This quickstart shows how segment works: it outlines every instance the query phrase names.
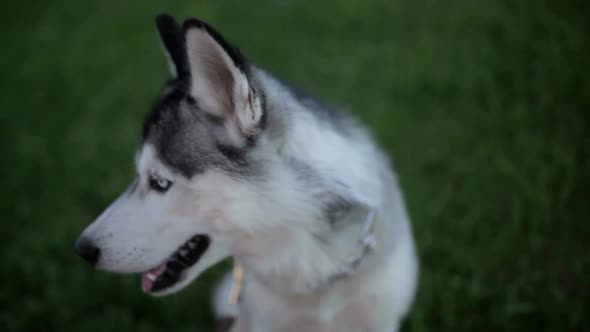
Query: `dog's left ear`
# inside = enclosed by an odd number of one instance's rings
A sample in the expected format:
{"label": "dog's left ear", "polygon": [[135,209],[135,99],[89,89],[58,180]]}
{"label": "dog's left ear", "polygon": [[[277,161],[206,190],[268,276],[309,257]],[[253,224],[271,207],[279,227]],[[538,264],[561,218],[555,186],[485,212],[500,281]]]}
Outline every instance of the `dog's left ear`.
{"label": "dog's left ear", "polygon": [[248,76],[249,66],[246,60],[239,51],[230,45],[214,30],[204,22],[196,19],[188,19],[183,25],[184,38],[190,76],[190,93],[196,100],[202,110],[222,119],[226,126],[234,143],[243,144],[256,135],[262,126],[263,116],[263,109],[260,97],[251,85]]}
{"label": "dog's left ear", "polygon": [[188,79],[190,74],[189,71],[188,63],[182,29],[173,17],[167,14],[161,14],[156,17],[156,25],[168,59],[169,61],[172,74],[175,78]]}

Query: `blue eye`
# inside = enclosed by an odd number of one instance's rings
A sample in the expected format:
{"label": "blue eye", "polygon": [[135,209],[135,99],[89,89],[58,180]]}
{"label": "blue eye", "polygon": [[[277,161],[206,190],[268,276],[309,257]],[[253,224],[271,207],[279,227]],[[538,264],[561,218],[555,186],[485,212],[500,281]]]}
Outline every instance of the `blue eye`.
{"label": "blue eye", "polygon": [[149,184],[151,188],[158,192],[163,193],[164,193],[171,187],[172,183],[172,182],[156,175],[152,175],[149,180]]}

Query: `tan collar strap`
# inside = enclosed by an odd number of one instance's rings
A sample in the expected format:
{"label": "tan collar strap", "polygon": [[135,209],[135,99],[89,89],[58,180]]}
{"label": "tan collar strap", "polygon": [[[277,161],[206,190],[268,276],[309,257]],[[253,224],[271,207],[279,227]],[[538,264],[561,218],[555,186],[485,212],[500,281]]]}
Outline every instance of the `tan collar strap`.
{"label": "tan collar strap", "polygon": [[234,304],[238,303],[241,297],[244,275],[244,271],[241,265],[236,261],[234,261],[233,274],[233,284],[229,299],[230,303]]}

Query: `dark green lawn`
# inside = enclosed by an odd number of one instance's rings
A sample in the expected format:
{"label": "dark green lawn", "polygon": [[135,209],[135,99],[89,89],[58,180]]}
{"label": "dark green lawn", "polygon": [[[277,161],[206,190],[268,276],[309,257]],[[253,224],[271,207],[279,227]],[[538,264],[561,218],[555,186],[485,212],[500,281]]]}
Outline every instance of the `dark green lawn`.
{"label": "dark green lawn", "polygon": [[257,62],[278,75],[358,114],[373,130],[378,139],[394,158],[412,215],[421,258],[422,271],[419,295],[404,331],[590,331],[590,73],[590,6],[588,1],[545,1],[395,0],[379,2],[352,0],[311,4],[293,0],[271,1],[175,1],[173,5],[148,1],[60,1],[52,4],[26,0],[3,4],[0,62],[0,134],[2,149],[0,202],[2,209],[0,296],[0,327],[1,331],[206,331],[211,322],[208,300],[209,287],[222,269],[208,273],[184,292],[161,300],[141,294],[138,277],[94,272],[73,254],[72,244],[79,233],[132,180],[132,154],[139,140],[141,121],[168,72],[155,32],[152,17],[162,10],[181,17],[195,15],[207,20]]}

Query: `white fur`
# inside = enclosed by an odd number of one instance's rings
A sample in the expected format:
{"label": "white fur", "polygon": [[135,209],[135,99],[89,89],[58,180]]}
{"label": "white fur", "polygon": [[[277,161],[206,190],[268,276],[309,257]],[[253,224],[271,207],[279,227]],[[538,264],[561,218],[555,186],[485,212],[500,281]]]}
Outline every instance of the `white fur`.
{"label": "white fur", "polygon": [[[251,197],[264,197],[265,204],[244,203],[236,207],[235,214],[250,211],[242,218],[246,224],[255,225],[265,224],[266,235],[258,236],[252,241],[243,240],[234,245],[233,254],[243,263],[246,270],[244,297],[235,331],[391,331],[397,328],[412,302],[417,280],[417,263],[411,231],[403,200],[394,177],[385,158],[374,146],[367,135],[361,130],[346,137],[316,119],[307,112],[298,108],[304,107],[275,81],[262,72],[258,72],[266,86],[268,102],[277,104],[270,106],[283,112],[273,115],[288,123],[280,145],[281,158],[295,158],[316,167],[328,183],[343,183],[362,201],[377,208],[375,231],[376,251],[364,260],[352,276],[326,284],[326,279],[342,267],[350,253],[355,251],[354,244],[362,238],[362,219],[356,232],[342,234],[342,241],[335,241],[332,248],[318,242],[313,236],[323,225],[319,222],[315,202],[311,201],[305,188],[300,188],[287,169],[276,165],[266,188],[259,188]],[[254,205],[257,209],[246,209]]]}
{"label": "white fur", "polygon": [[[269,128],[259,133],[256,144],[248,153],[251,158],[263,166],[263,179],[240,179],[213,168],[188,179],[168,168],[158,159],[153,146],[147,143],[142,146],[137,159],[138,184],[133,191],[128,190],[83,233],[102,249],[98,267],[117,272],[142,272],[157,266],[180,245],[194,234],[205,233],[212,238],[211,247],[197,264],[188,270],[182,282],[156,295],[164,295],[181,289],[207,268],[226,257],[232,256],[242,264],[245,271],[245,282],[239,310],[223,301],[228,292],[229,280],[225,280],[218,289],[214,304],[219,316],[238,315],[233,332],[302,331],[396,331],[412,302],[417,284],[418,266],[410,223],[399,187],[387,159],[360,126],[348,126],[341,132],[308,109],[315,105],[296,99],[290,91],[262,70],[252,68],[251,74],[264,92]],[[196,29],[187,32],[188,53],[206,55],[189,57],[192,74],[208,72],[206,66],[224,64],[231,73],[234,85],[231,89],[235,113],[225,117],[227,132],[240,147],[246,135],[262,117],[260,100],[249,95],[252,91],[246,76],[235,67],[225,52],[203,31]],[[209,111],[226,112],[214,86],[202,76],[195,76],[191,91]],[[324,195],[335,195],[351,202],[353,208],[334,229],[326,220],[324,207],[318,199]],[[175,183],[165,195],[148,190],[148,179],[154,172]],[[303,181],[294,163],[309,166],[313,172],[313,183]],[[373,247],[363,243],[369,238],[374,240]]]}

